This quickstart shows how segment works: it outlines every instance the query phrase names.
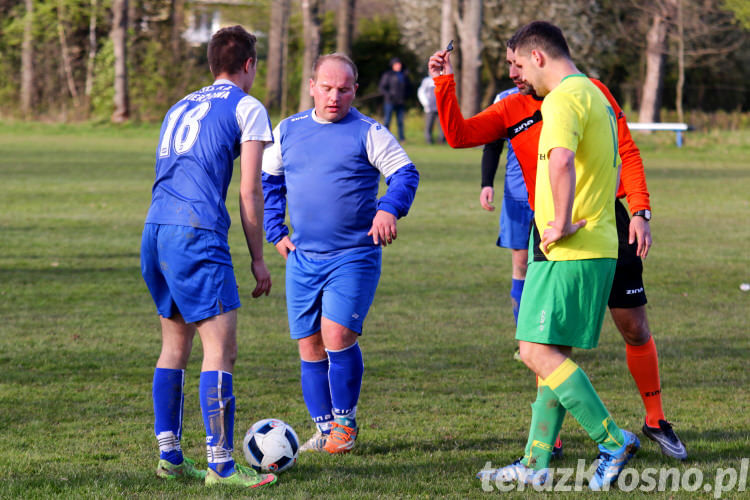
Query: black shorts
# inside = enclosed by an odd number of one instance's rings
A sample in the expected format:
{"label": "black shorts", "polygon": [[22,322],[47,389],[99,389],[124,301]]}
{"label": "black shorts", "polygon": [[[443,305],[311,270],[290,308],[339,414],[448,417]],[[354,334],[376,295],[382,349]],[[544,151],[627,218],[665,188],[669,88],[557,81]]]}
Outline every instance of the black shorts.
{"label": "black shorts", "polygon": [[609,308],[633,308],[645,305],[647,301],[642,277],[643,269],[642,261],[637,255],[637,243],[628,244],[630,216],[621,201],[615,200],[615,211],[619,245],[618,250],[618,258],[613,282],[608,304]]}

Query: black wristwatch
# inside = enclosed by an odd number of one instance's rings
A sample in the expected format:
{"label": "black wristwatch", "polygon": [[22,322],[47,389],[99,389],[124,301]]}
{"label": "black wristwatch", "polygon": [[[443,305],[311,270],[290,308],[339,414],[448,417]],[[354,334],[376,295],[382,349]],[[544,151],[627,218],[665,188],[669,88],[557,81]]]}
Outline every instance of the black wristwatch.
{"label": "black wristwatch", "polygon": [[642,210],[637,211],[632,215],[634,216],[638,216],[643,217],[646,221],[650,221],[651,219],[651,211],[648,209],[644,209]]}

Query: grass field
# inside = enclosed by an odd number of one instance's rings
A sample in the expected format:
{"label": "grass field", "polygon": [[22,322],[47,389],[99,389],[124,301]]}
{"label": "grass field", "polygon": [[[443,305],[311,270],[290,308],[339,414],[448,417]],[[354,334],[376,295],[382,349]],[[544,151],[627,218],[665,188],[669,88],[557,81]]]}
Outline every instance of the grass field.
{"label": "grass field", "polygon": [[[153,476],[158,451],[153,433],[150,385],[160,342],[158,321],[138,268],[141,227],[150,199],[157,128],[0,124],[0,498],[229,498],[245,494],[241,491],[206,491],[201,484],[162,483]],[[307,455],[272,488],[252,495],[267,498],[528,497],[530,493],[485,492],[473,475],[488,461],[501,466],[520,456],[525,441],[535,386],[530,371],[512,359],[514,328],[509,302],[510,255],[494,246],[498,216],[479,209],[479,150],[455,151],[445,146],[423,146],[415,125],[406,148],[422,174],[420,188],[410,215],[399,224],[399,241],[384,251],[382,279],[361,340],[366,369],[358,417],[362,430],[356,450],[347,456]],[[698,470],[712,486],[718,468],[740,468],[741,458],[750,456],[750,294],[739,290],[739,284],[750,281],[750,131],[727,133],[690,133],[684,148],[676,149],[671,133],[635,137],[643,151],[652,198],[654,243],[645,271],[650,322],[660,354],[665,412],[689,448],[690,460],[680,465],[664,458],[649,440],[631,464],[636,469],[676,467],[680,474]],[[264,251],[275,282],[271,297],[251,299],[253,284],[237,211],[237,179],[228,197],[235,224],[229,234],[243,306],[239,314],[240,356],[234,374],[237,403],[236,446],[251,423],[266,416],[286,419],[305,440],[313,430],[300,395],[297,349],[287,334],[282,260],[269,245]],[[620,425],[638,432],[645,412],[626,366],[622,340],[607,317],[598,350],[574,353]],[[198,339],[187,375],[183,448],[205,466],[204,435],[197,396],[201,350]],[[578,458],[593,459],[595,448],[571,416],[562,427],[566,455],[559,467],[576,467]],[[698,491],[659,492],[658,497],[710,497],[701,485]],[[577,499],[587,492],[533,494]],[[723,498],[746,496],[736,487]],[[612,497],[629,497],[633,494],[614,491]]]}

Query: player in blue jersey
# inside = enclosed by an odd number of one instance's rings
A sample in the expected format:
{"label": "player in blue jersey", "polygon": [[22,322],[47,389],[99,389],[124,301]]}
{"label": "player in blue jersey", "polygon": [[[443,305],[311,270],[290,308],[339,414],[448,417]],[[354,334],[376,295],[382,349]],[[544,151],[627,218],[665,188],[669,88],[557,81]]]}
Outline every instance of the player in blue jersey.
{"label": "player in blue jersey", "polygon": [[[508,143],[503,199],[499,223],[499,235],[496,242],[497,246],[511,249],[512,259],[512,283],[510,295],[513,313],[516,321],[527,268],[528,252],[528,237],[530,224],[534,214],[529,205],[527,189],[518,160],[511,144]],[[482,188],[480,194],[480,204],[485,210],[494,211],[494,179],[505,140],[501,139],[485,145],[482,158]],[[516,94],[519,90],[515,87],[497,94],[495,103],[510,95]]]}
{"label": "player in blue jersey", "polygon": [[[273,140],[269,118],[262,104],[249,95],[256,73],[255,37],[238,25],[219,30],[208,44],[208,61],[215,83],[186,96],[169,109],[162,125],[156,154],[155,179],[141,246],[141,270],[160,317],[162,332],[162,347],[153,378],[154,430],[161,450],[156,475],[165,479],[184,477],[204,480],[206,485],[227,484],[256,488],[274,483],[277,479],[271,474],[258,474],[253,470],[235,463],[232,457],[235,404],[232,387],[232,372],[237,353],[236,328],[240,303],[227,238],[230,219],[225,203],[235,158],[241,156],[240,207],[241,222],[252,259],[251,270],[257,283],[252,295],[258,297],[271,291],[271,278],[263,259],[262,238],[263,197],[260,177],[263,147]],[[208,471],[196,469],[194,461],[182,456],[181,443],[185,372],[196,330],[200,336],[204,353],[200,377],[200,402],[206,434]]]}
{"label": "player in blue jersey", "polygon": [[[393,242],[397,235],[397,219],[407,214],[417,189],[419,174],[400,144],[385,127],[351,107],[357,87],[357,68],[345,54],[323,55],[316,60],[309,84],[315,107],[284,119],[274,131],[275,143],[265,149],[263,160],[263,187],[265,199],[264,225],[267,238],[286,260],[286,286],[287,308],[291,338],[297,340],[301,362],[301,381],[303,397],[317,429],[315,435],[299,449],[306,451],[348,452],[354,446],[358,431],[356,413],[364,367],[358,340],[379,280],[381,264],[381,247]],[[377,199],[380,174],[386,178],[387,192]],[[287,202],[293,234],[284,223]]]}

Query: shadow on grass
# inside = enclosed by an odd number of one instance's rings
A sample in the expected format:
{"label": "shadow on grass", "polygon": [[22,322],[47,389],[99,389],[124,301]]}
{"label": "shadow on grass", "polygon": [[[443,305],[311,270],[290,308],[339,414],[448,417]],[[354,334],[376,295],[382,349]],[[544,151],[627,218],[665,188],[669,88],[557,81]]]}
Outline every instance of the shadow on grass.
{"label": "shadow on grass", "polygon": [[[681,462],[662,454],[658,445],[637,431],[642,446],[637,456],[640,460],[649,465],[658,464],[678,466],[682,463],[688,467],[722,463],[733,463],[750,455],[747,444],[750,439],[750,431],[726,431],[717,429],[700,432],[682,430],[678,433],[686,445],[689,455],[688,460]],[[523,454],[522,436],[499,437],[495,436],[438,440],[392,439],[387,442],[371,443],[362,443],[358,451],[362,455],[387,455],[417,452],[428,454],[443,452],[451,454],[470,451],[482,456],[510,456],[512,460]],[[597,453],[595,444],[583,435],[563,435],[564,457],[562,464],[575,465],[576,461],[581,458],[591,461],[596,458]]]}

